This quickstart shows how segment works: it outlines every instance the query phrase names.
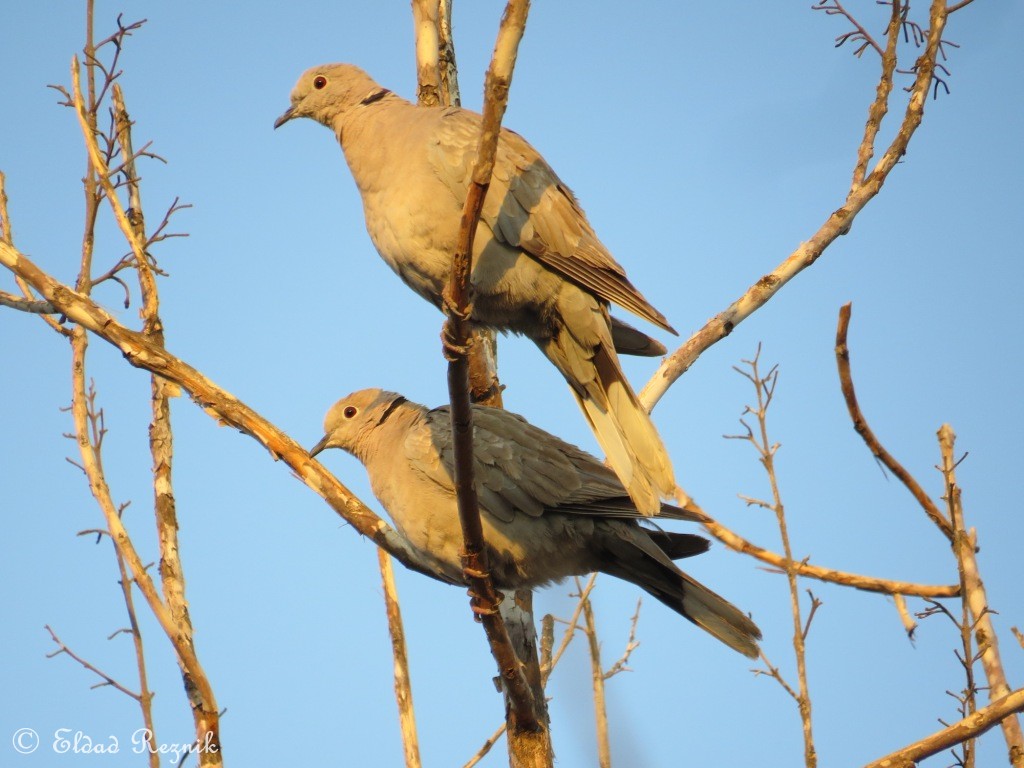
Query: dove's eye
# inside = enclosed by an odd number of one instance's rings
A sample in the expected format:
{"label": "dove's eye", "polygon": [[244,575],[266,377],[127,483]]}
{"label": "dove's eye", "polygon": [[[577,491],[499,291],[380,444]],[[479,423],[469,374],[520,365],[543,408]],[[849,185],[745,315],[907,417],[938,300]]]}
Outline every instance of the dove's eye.
{"label": "dove's eye", "polygon": [[357,407],[349,406],[345,408],[343,413],[346,418],[350,419],[354,417],[357,412]]}
{"label": "dove's eye", "polygon": [[327,78],[321,75],[316,77],[313,82],[314,87],[317,89],[323,89],[327,84]]}

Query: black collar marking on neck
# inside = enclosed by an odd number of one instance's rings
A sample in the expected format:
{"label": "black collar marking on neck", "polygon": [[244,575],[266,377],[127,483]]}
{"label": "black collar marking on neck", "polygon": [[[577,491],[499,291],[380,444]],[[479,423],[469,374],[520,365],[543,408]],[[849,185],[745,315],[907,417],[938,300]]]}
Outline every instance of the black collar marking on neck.
{"label": "black collar marking on neck", "polygon": [[380,100],[386,96],[392,93],[389,89],[381,88],[381,89],[372,93],[363,99],[360,103],[362,105],[368,105]]}
{"label": "black collar marking on neck", "polygon": [[399,405],[407,402],[406,398],[400,396],[391,402],[381,417],[378,422],[378,426],[384,423]]}

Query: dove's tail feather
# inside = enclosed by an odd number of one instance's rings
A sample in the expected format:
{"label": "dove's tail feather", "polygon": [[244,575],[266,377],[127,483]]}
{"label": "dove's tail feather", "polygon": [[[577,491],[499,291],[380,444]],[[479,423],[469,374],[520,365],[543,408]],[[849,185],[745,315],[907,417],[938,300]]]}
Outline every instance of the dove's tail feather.
{"label": "dove's tail feather", "polygon": [[594,379],[584,386],[583,393],[573,388],[580,406],[614,470],[642,514],[652,516],[660,512],[660,497],[672,495],[676,489],[671,463],[664,445],[653,423],[622,372],[614,352],[607,345],[599,344],[593,352]]}
{"label": "dove's tail feather", "polygon": [[[651,532],[637,528],[632,541],[618,537],[607,544],[611,556],[600,570],[636,584],[657,599],[741,654],[754,659],[759,653],[757,642],[761,637],[761,632],[754,622],[735,606],[677,568],[666,556],[677,556],[676,552],[668,552]],[[686,554],[700,554],[695,550]]]}
{"label": "dove's tail feather", "polygon": [[658,341],[637,329],[613,316],[610,319],[611,331],[614,345],[617,353],[637,356],[656,357],[665,355],[667,351],[666,347]]}

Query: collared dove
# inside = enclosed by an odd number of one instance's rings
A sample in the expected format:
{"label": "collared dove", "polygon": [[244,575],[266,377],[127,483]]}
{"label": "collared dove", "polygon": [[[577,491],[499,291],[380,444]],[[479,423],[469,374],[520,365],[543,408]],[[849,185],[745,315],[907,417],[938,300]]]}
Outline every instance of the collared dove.
{"label": "collared dove", "polygon": [[[665,346],[608,314],[610,301],[675,334],[663,315],[646,301],[596,236],[576,198],[535,149],[516,133],[502,128],[493,176],[475,237],[472,321],[530,337],[565,377],[615,472],[643,515],[657,514],[662,496],[671,496],[676,488],[670,459],[654,426],[620,368],[616,353],[664,355]],[[418,107],[377,84],[363,70],[348,64],[327,64],[304,72],[291,94],[291,107],[275,121],[275,128],[296,117],[312,118],[335,131],[362,197],[367,230],[380,255],[411,289],[440,308],[447,282],[480,131],[481,115],[460,108]]]}
{"label": "collared dove", "polygon": [[[539,586],[596,570],[630,581],[740,653],[756,658],[761,634],[755,623],[740,610],[681,571],[672,560],[700,554],[708,549],[708,541],[701,536],[643,528],[638,521],[648,519],[640,515],[615,474],[595,457],[528,423],[524,418],[501,409],[473,406],[475,479],[492,580],[499,589]],[[328,448],[343,448],[365,464],[373,491],[402,535],[432,563],[443,580],[462,582],[460,554],[463,543],[454,485],[454,454],[448,405],[430,410],[395,393],[366,388],[340,400],[326,413],[324,438],[309,452],[312,457]],[[656,519],[701,520],[700,516],[665,503]]]}

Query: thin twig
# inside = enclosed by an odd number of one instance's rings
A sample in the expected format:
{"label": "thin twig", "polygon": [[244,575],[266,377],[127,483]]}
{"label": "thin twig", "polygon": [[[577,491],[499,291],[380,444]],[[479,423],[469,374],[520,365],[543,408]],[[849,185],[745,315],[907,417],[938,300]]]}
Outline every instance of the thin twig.
{"label": "thin twig", "polygon": [[46,654],[47,658],[53,658],[61,654],[66,654],[86,669],[101,678],[103,682],[92,687],[108,686],[112,687],[137,701],[142,701],[142,695],[124,686],[115,679],[72,651],[56,634],[48,624],[43,626],[49,633],[53,641],[58,647],[56,651]]}
{"label": "thin twig", "polygon": [[507,723],[502,723],[484,743],[478,751],[471,759],[464,764],[463,768],[472,768],[478,764],[490,751],[501,737],[507,730]]}
{"label": "thin twig", "polygon": [[[150,768],[159,768],[160,756],[157,746],[152,708],[153,695],[148,686],[148,677],[146,665],[143,640],[136,613],[132,591],[132,583],[125,560],[120,551],[115,544],[114,549],[120,575],[119,581],[129,620],[129,627],[127,631],[131,634],[136,661],[140,687],[139,702],[143,717],[144,730],[142,734],[146,744]],[[122,505],[119,512],[123,512],[126,505]]]}
{"label": "thin twig", "polygon": [[[601,659],[600,646],[592,604],[588,597],[581,597],[580,603],[584,620],[584,633],[587,639],[591,668],[593,699],[599,768],[611,768],[611,760],[607,712],[605,696],[605,677]],[[577,588],[582,596],[582,583],[579,577],[574,577]]]}
{"label": "thin twig", "polygon": [[855,50],[854,54],[859,57],[868,46],[875,50],[880,56],[884,55],[880,46],[868,32],[841,4],[838,0],[820,0],[811,9],[824,11],[828,15],[840,15],[849,21],[854,27],[854,31],[841,34],[835,38],[836,48],[840,47],[848,42],[861,43]]}
{"label": "thin twig", "polygon": [[756,668],[751,671],[758,676],[762,675],[775,679],[789,696],[799,705],[799,696],[795,690],[788,684],[777,667],[771,664],[763,649],[759,649],[759,657],[764,664],[766,669],[762,669]]}
{"label": "thin twig", "polygon": [[823,605],[823,601],[816,597],[810,589],[805,589],[810,599],[810,608],[801,633],[802,637],[805,641],[809,633],[811,625],[818,609]]}
{"label": "thin twig", "polygon": [[549,678],[554,669],[566,651],[579,626],[585,603],[596,584],[597,573],[592,573],[583,588],[578,592],[578,601],[575,609],[569,620],[556,619],[556,621],[567,625],[558,649],[553,655],[550,663],[542,671],[545,682]]}
{"label": "thin twig", "polygon": [[784,554],[783,569],[786,575],[789,591],[793,631],[792,641],[797,670],[798,693],[796,699],[801,720],[804,745],[804,757],[806,768],[816,768],[817,759],[813,736],[812,705],[809,691],[806,662],[806,637],[812,617],[820,604],[811,593],[812,607],[805,625],[802,617],[797,570],[793,556],[786,517],[775,466],[775,458],[779,445],[770,442],[767,427],[767,413],[773,398],[778,379],[778,368],[774,365],[765,376],[761,375],[759,362],[761,350],[760,344],[752,360],[744,361],[748,369],[740,372],[754,384],[757,403],[755,407],[747,406],[746,412],[753,414],[757,421],[757,434],[745,423],[750,442],[758,453],[768,479],[771,491],[772,501],[767,505],[775,514]]}
{"label": "thin twig", "polygon": [[642,602],[642,598],[638,598],[636,609],[630,621],[630,630],[624,652],[616,662],[603,673],[606,680],[624,671],[630,671],[628,665],[631,654],[639,647],[640,643],[636,639],[636,635]]}
{"label": "thin twig", "polygon": [[[887,31],[887,40],[884,52],[874,44],[881,57],[882,70],[876,90],[876,96],[870,107],[863,137],[857,153],[857,162],[854,170],[851,191],[857,189],[863,182],[867,172],[867,166],[875,152],[875,142],[883,120],[888,111],[889,100],[893,87],[893,79],[897,62],[897,43],[901,26],[901,6],[899,0],[893,0],[891,17]],[[854,21],[858,28],[862,29],[858,23]]]}

